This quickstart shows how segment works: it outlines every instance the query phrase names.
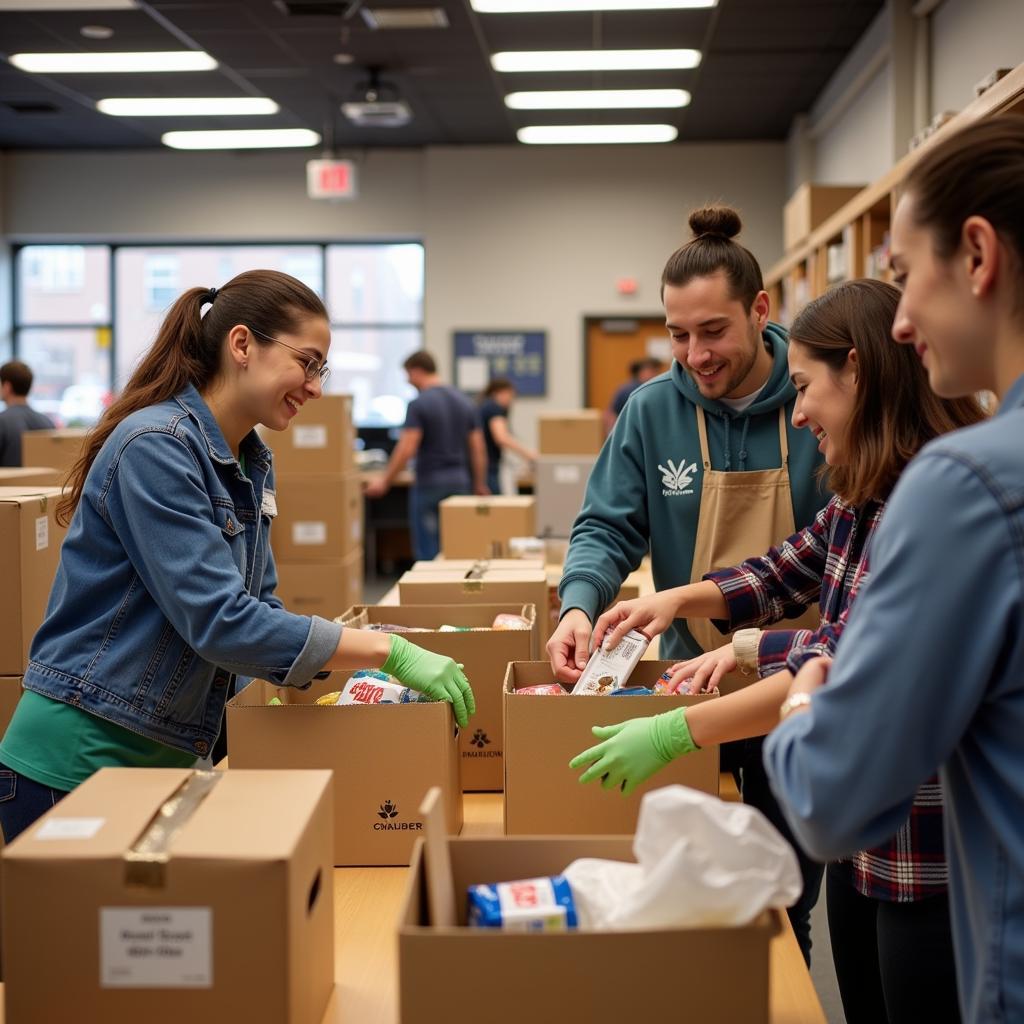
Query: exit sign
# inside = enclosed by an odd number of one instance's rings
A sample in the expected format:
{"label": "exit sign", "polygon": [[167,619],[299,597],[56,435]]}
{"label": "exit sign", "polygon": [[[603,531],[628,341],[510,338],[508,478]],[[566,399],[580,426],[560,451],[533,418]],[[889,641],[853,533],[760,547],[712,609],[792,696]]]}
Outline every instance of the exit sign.
{"label": "exit sign", "polygon": [[321,160],[309,160],[306,165],[307,173],[307,193],[311,199],[354,199],[357,195],[355,166],[351,160]]}

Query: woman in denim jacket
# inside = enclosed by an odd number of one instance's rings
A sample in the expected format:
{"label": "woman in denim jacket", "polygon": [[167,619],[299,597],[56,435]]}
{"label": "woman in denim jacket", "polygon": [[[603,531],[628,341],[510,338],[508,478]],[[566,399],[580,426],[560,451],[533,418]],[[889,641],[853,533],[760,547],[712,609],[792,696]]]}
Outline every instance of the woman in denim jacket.
{"label": "woman in denim jacket", "polygon": [[269,541],[276,506],[271,452],[254,431],[255,426],[284,431],[303,403],[320,397],[331,338],[327,313],[320,299],[298,280],[272,270],[240,273],[221,289],[192,288],[177,300],[119,399],[105,412],[73,469],[59,515],[71,521],[44,620],[32,643],[22,698],[0,746],[0,825],[8,842],[100,766],[185,767],[210,754],[219,733],[233,674],[262,677],[281,685],[305,688],[319,671],[377,666],[432,698],[450,700],[461,726],[476,707],[460,665],[411,644],[400,636],[346,629],[325,619],[291,614],[274,595],[277,577]]}

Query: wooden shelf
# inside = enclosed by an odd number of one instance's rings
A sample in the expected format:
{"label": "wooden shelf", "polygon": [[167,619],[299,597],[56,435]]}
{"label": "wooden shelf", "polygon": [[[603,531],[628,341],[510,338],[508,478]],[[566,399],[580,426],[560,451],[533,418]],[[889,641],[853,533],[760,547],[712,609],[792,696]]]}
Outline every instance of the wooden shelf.
{"label": "wooden shelf", "polygon": [[1021,64],[974,101],[914,150],[903,157],[881,178],[864,189],[815,230],[805,242],[771,267],[765,276],[765,286],[772,300],[773,314],[790,320],[802,303],[793,304],[797,280],[808,281],[806,300],[823,294],[828,284],[827,273],[828,247],[844,239],[844,231],[853,251],[847,265],[852,277],[865,276],[867,259],[872,250],[879,246],[888,227],[902,185],[911,169],[923,155],[942,139],[978,120],[1011,111],[1024,114],[1024,64]]}

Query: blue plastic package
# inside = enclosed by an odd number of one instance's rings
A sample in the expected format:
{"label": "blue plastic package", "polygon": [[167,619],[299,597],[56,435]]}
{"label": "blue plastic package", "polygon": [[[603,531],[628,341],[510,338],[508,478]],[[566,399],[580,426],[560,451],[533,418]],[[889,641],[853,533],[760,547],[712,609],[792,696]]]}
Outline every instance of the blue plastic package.
{"label": "blue plastic package", "polygon": [[646,687],[638,686],[636,687],[631,687],[621,688],[613,691],[607,696],[638,696],[653,695],[655,691]]}
{"label": "blue plastic package", "polygon": [[519,932],[548,932],[572,930],[578,928],[578,919],[571,889],[563,875],[502,883],[473,885],[468,889],[468,922],[470,927],[498,929]]}

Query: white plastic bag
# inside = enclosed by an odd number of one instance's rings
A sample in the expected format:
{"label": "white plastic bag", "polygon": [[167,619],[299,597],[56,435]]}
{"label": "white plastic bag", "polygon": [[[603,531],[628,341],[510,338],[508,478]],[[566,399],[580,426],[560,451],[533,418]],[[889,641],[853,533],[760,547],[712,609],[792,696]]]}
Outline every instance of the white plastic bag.
{"label": "white plastic bag", "polygon": [[740,803],[728,802],[676,784],[644,795],[633,848],[637,864],[582,858],[569,865],[564,873],[572,889],[582,929],[603,930],[689,926],[741,925],[751,922],[764,908],[791,906],[801,894],[802,882],[794,850],[758,810]]}

